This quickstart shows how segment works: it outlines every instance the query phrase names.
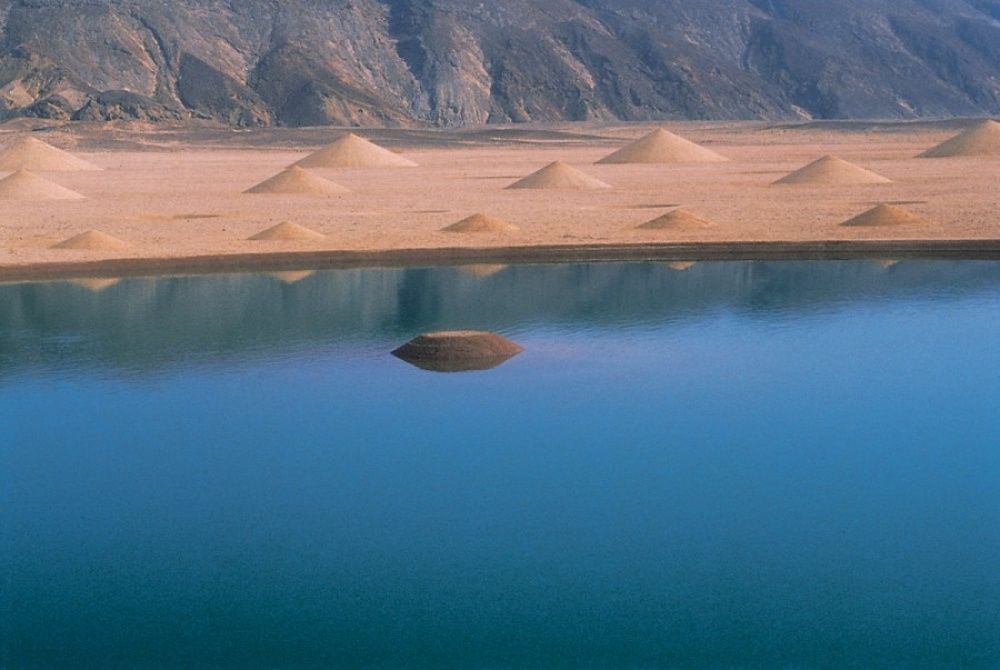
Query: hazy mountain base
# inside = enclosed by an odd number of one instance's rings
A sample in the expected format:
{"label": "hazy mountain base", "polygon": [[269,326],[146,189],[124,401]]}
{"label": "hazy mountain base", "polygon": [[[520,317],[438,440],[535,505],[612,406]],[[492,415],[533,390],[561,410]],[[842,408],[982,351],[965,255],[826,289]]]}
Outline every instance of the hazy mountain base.
{"label": "hazy mountain base", "polygon": [[203,118],[237,126],[353,124],[371,126],[450,125],[535,121],[676,118],[899,118],[1000,113],[1000,0],[651,0],[500,0],[486,4],[457,0],[240,0],[0,0],[0,113],[5,117],[172,122]]}

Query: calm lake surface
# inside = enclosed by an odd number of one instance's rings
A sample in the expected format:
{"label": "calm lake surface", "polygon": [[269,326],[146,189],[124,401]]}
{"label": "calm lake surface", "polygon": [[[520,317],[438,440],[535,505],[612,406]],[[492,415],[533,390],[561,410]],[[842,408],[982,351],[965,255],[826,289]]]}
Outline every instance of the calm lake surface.
{"label": "calm lake surface", "polygon": [[[686,269],[655,263],[331,271],[302,276],[259,274],[0,286],[0,667],[339,667],[1000,668],[1000,262],[705,262]],[[413,368],[387,353],[422,330],[493,329],[524,345],[526,352],[491,371],[445,375]]]}

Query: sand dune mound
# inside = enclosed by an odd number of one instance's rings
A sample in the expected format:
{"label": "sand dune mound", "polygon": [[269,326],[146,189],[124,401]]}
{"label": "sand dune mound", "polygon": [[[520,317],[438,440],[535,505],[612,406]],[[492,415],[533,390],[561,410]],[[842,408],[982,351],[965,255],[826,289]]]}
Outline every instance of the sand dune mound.
{"label": "sand dune mound", "polygon": [[443,372],[454,372],[491,369],[523,351],[522,347],[499,335],[487,332],[471,331],[446,331],[420,335],[392,352],[397,357],[411,364],[424,369]]}
{"label": "sand dune mound", "polygon": [[402,167],[416,167],[416,163],[375,144],[352,133],[347,133],[328,146],[298,161],[295,165],[308,168],[342,168],[346,167],[361,168]]}
{"label": "sand dune mound", "polygon": [[248,189],[243,193],[252,194],[306,195],[313,196],[334,196],[349,193],[347,189],[334,182],[314,174],[299,166],[291,166],[278,174]]}
{"label": "sand dune mound", "polygon": [[509,189],[554,189],[577,190],[610,189],[611,186],[561,161],[556,161],[507,187]]}
{"label": "sand dune mound", "polygon": [[673,262],[668,262],[667,265],[670,269],[678,272],[682,272],[690,269],[697,265],[697,261],[675,261]]}
{"label": "sand dune mound", "polygon": [[316,271],[304,270],[302,271],[278,271],[267,273],[270,277],[284,284],[294,284],[302,281],[314,275]]}
{"label": "sand dune mound", "polygon": [[827,155],[778,180],[774,184],[791,185],[809,184],[818,185],[839,185],[880,184],[891,183],[891,180],[873,172],[836,157]]}
{"label": "sand dune mound", "polygon": [[294,241],[298,242],[311,241],[317,241],[325,239],[325,235],[301,225],[287,222],[283,222],[260,232],[248,238],[254,241]]}
{"label": "sand dune mound", "polygon": [[473,264],[459,267],[461,272],[480,278],[487,278],[500,273],[507,269],[510,266],[503,264]]}
{"label": "sand dune mound", "polygon": [[497,234],[517,232],[521,229],[515,225],[501,219],[477,213],[442,229],[443,231],[461,233],[492,233]]}
{"label": "sand dune mound", "polygon": [[874,262],[882,268],[885,269],[890,269],[898,265],[900,261],[897,259],[876,259]]}
{"label": "sand dune mound", "polygon": [[657,164],[723,162],[728,160],[726,157],[663,129],[657,129],[651,133],[629,144],[599,161],[598,164]]}
{"label": "sand dune mound", "polygon": [[22,137],[0,152],[0,171],[14,171],[22,169],[38,171],[98,171],[103,169],[95,165],[33,137]]}
{"label": "sand dune mound", "polygon": [[0,200],[29,201],[78,200],[84,199],[83,195],[59,185],[24,169],[20,169],[0,181]]}
{"label": "sand dune mound", "polygon": [[132,248],[130,244],[120,239],[96,230],[89,230],[67,239],[52,246],[53,249],[101,251],[118,251]]}
{"label": "sand dune mound", "polygon": [[921,154],[920,157],[930,158],[947,157],[1000,157],[1000,123],[992,120],[986,120],[964,131],[958,135],[936,146]]}
{"label": "sand dune mound", "polygon": [[100,293],[109,288],[118,284],[121,280],[117,278],[80,278],[69,280],[73,284],[79,286],[95,293]]}
{"label": "sand dune mound", "polygon": [[880,227],[927,223],[925,219],[905,209],[894,205],[882,204],[840,224],[844,226],[871,227]]}
{"label": "sand dune mound", "polygon": [[646,230],[670,230],[685,231],[702,230],[714,227],[714,224],[691,213],[682,209],[677,209],[640,225],[636,228]]}

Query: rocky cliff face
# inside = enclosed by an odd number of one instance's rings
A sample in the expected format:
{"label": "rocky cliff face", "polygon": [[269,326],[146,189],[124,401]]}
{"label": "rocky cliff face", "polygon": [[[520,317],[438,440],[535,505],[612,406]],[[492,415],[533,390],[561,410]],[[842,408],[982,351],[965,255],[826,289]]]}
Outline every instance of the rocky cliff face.
{"label": "rocky cliff face", "polygon": [[141,119],[167,122],[201,117],[236,126],[287,125],[451,125],[526,121],[679,118],[899,118],[1000,113],[1000,0],[520,0],[0,0],[0,115],[71,119]]}

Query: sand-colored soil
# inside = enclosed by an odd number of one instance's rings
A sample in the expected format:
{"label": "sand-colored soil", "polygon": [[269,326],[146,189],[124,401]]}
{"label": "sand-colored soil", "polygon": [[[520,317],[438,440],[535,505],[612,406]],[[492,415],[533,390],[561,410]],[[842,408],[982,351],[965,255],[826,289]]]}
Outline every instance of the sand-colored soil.
{"label": "sand-colored soil", "polygon": [[[104,169],[37,175],[86,199],[61,201],[5,201],[0,221],[0,276],[29,276],[40,268],[105,276],[114,259],[155,260],[159,269],[197,256],[202,269],[222,268],[234,258],[289,257],[308,253],[311,260],[341,253],[362,253],[375,260],[396,249],[476,263],[505,263],[522,257],[508,250],[543,249],[538,256],[560,258],[561,249],[647,248],[668,244],[745,245],[752,242],[795,244],[886,240],[903,249],[930,240],[976,240],[985,248],[997,248],[1000,231],[1000,155],[929,159],[916,157],[961,131],[961,124],[814,124],[772,127],[751,123],[705,124],[669,124],[670,130],[731,159],[725,162],[666,164],[594,164],[608,154],[653,130],[652,125],[488,128],[463,131],[374,131],[364,134],[419,166],[406,169],[371,167],[309,168],[309,173],[337,183],[350,191],[330,198],[305,198],[298,194],[245,195],[244,189],[268,179],[335,139],[338,132],[325,129],[249,131],[136,129],[125,127],[68,126],[35,135]],[[775,181],[828,154],[890,179],[891,183],[773,185]],[[611,189],[507,189],[513,183],[556,160]],[[899,205],[920,219],[903,225],[846,226],[842,223],[880,204]],[[459,235],[441,230],[476,211],[519,226],[517,234],[501,231]],[[128,248],[66,251],[51,246],[90,228],[129,243]],[[714,225],[641,229],[637,227],[681,207]],[[282,223],[299,225],[319,235],[271,234],[266,241],[249,239]],[[16,136],[0,127],[0,143]]]}

